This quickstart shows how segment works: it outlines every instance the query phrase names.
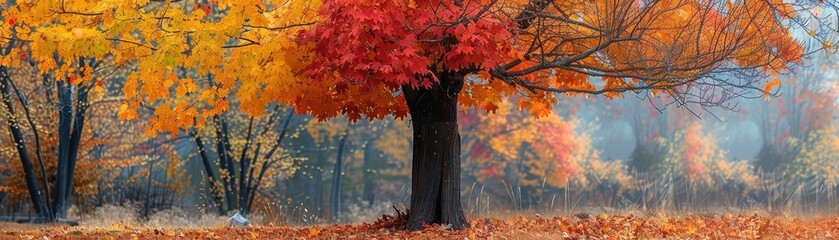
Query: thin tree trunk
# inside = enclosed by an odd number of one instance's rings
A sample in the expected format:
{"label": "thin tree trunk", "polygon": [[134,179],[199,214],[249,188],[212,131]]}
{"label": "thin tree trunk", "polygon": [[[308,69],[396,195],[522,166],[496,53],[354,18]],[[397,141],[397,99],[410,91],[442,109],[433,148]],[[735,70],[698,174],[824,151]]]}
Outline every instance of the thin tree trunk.
{"label": "thin tree trunk", "polygon": [[347,126],[343,135],[339,141],[338,151],[336,161],[333,169],[332,188],[330,198],[330,205],[332,209],[331,214],[333,222],[338,221],[340,217],[341,189],[342,178],[343,156],[344,149],[349,132],[349,126]]}
{"label": "thin tree trunk", "polygon": [[[266,161],[262,166],[258,176],[254,180],[254,174],[255,172],[253,167],[249,170],[250,174],[247,185],[248,191],[246,191],[246,200],[244,208],[248,214],[252,210],[252,206],[264,176],[268,169],[274,164],[274,160],[271,160],[273,155],[279,148],[287,135],[290,123],[295,114],[293,108],[288,109],[288,110],[288,115],[283,124],[283,128],[274,145],[262,158]],[[251,162],[255,164],[259,159],[258,157],[261,152],[261,144],[258,144],[257,148],[254,154],[254,158]],[[269,123],[274,121],[269,119]],[[272,124],[268,124],[269,128]],[[267,127],[265,130],[269,130]]]}
{"label": "thin tree trunk", "polygon": [[365,145],[365,149],[363,155],[363,162],[363,190],[362,197],[370,207],[374,204],[374,197],[373,190],[375,187],[374,179],[374,175],[372,171],[373,166],[372,162],[373,141],[368,141]]}
{"label": "thin tree trunk", "polygon": [[230,156],[228,147],[229,147],[228,141],[226,139],[227,136],[224,132],[223,125],[223,120],[221,116],[216,116],[214,119],[216,123],[215,129],[216,137],[216,151],[218,155],[220,163],[220,169],[219,174],[223,184],[226,206],[225,211],[229,211],[237,208],[233,194],[234,192],[233,186],[235,183],[235,171],[233,171],[232,161],[229,160]]}
{"label": "thin tree trunk", "polygon": [[143,213],[143,217],[144,219],[148,219],[150,211],[151,203],[152,199],[151,195],[152,179],[153,168],[154,162],[149,162],[147,181],[146,189],[144,206]]}
{"label": "thin tree trunk", "polygon": [[14,115],[14,111],[9,92],[10,88],[10,78],[8,70],[5,66],[0,66],[0,90],[2,94],[2,100],[8,112],[8,122],[14,143],[23,167],[25,180],[32,203],[39,218],[48,217],[49,210],[47,205],[44,201],[37,180],[31,160],[25,145],[24,137],[19,128],[19,122]]}
{"label": "thin tree trunk", "polygon": [[[247,180],[244,187],[242,199],[243,199],[242,210],[243,214],[249,214],[251,210],[253,196],[252,193],[257,186],[254,185],[255,177],[255,171],[256,167],[250,166],[248,170],[247,176]],[[261,151],[262,145],[261,143],[257,143],[253,154],[253,158],[251,161],[252,164],[256,164],[260,160],[259,155]],[[240,181],[245,181],[244,176]],[[262,166],[265,167],[265,165]]]}
{"label": "thin tree trunk", "polygon": [[[224,146],[225,152],[225,159],[230,172],[230,179],[231,193],[235,194],[237,191],[237,180],[236,173],[238,172],[234,163],[233,153],[232,147],[230,143],[230,134],[229,127],[227,121],[223,116],[218,117],[221,128],[222,137],[219,139]],[[237,200],[234,195],[235,206],[232,209],[238,208],[238,199]]]}
{"label": "thin tree trunk", "polygon": [[430,88],[419,88],[415,89],[409,86],[402,86],[403,92],[410,111],[413,130],[412,187],[410,206],[411,210],[406,228],[412,230],[422,229],[424,224],[430,224],[437,223],[449,225],[453,229],[461,229],[469,226],[462,209],[460,197],[460,138],[457,122],[457,98],[462,88],[464,75],[460,73],[451,71],[436,73],[439,82]]}
{"label": "thin tree trunk", "polygon": [[215,186],[218,182],[217,177],[214,171],[202,139],[193,132],[188,133],[193,139],[199,152],[199,155],[202,161],[202,164],[207,175],[209,188],[211,194],[213,194],[215,204],[218,211],[219,215],[225,214],[222,197],[222,193],[220,193],[216,190]]}
{"label": "thin tree trunk", "polygon": [[69,148],[72,122],[72,106],[71,102],[72,94],[66,81],[56,81],[59,103],[58,116],[59,120],[58,131],[58,166],[55,183],[55,193],[53,206],[53,211],[57,218],[62,218],[68,206],[64,197],[68,193],[68,186],[65,179],[69,176],[69,166],[70,146]]}
{"label": "thin tree trunk", "polygon": [[326,156],[323,152],[327,150],[323,149],[322,151],[318,151],[317,156],[316,166],[317,168],[313,170],[314,172],[314,187],[312,188],[313,194],[313,206],[318,215],[323,219],[326,219],[325,212],[323,208],[323,175],[324,161]]}
{"label": "thin tree trunk", "polygon": [[[73,123],[73,127],[70,138],[70,144],[68,164],[68,175],[65,179],[67,187],[67,191],[65,192],[64,201],[68,203],[68,207],[72,199],[75,171],[75,167],[78,160],[78,154],[86,118],[86,112],[88,105],[87,97],[88,99],[89,88],[80,84],[77,88],[77,97],[75,103],[76,108]],[[62,213],[62,216],[66,216],[66,208],[64,208],[65,212]]]}
{"label": "thin tree trunk", "polygon": [[248,172],[248,168],[250,167],[250,161],[247,155],[249,149],[252,141],[253,136],[253,132],[254,118],[250,117],[248,125],[247,132],[245,139],[246,143],[241,152],[239,160],[240,160],[239,175],[239,187],[238,192],[239,212],[247,216],[248,212],[245,208],[247,207],[247,193],[249,190],[246,184],[246,180]]}
{"label": "thin tree trunk", "polygon": [[[45,204],[47,205],[51,202],[50,195],[49,181],[42,155],[42,152],[39,132],[31,116],[29,109],[28,103],[19,90],[15,85],[13,81],[9,78],[7,82],[14,90],[18,99],[19,100],[30,128],[31,128],[34,136],[36,156],[40,167],[42,180],[44,184],[44,195],[43,193]],[[54,220],[51,210],[47,207],[46,218],[50,221]],[[8,92],[5,93],[8,95]]]}
{"label": "thin tree trunk", "polygon": [[[249,213],[252,208],[255,197],[260,186],[264,176],[268,169],[273,165],[274,161],[269,161],[264,164],[261,169],[259,175],[256,179],[254,184],[250,187],[249,186],[250,192],[248,195],[247,205],[246,209]],[[253,176],[253,171],[251,171],[251,176]]]}

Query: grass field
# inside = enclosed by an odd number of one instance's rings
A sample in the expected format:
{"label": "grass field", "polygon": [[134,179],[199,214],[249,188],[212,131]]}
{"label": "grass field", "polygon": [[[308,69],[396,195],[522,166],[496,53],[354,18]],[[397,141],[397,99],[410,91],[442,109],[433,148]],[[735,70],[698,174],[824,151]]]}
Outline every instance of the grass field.
{"label": "grass field", "polygon": [[757,214],[693,214],[681,216],[656,215],[652,216],[577,214],[573,216],[563,216],[548,218],[538,216],[524,215],[502,219],[494,218],[470,219],[471,228],[457,231],[446,230],[444,226],[428,226],[426,230],[412,232],[396,230],[405,218],[381,219],[374,223],[365,223],[350,225],[322,225],[302,227],[278,227],[256,226],[249,228],[229,228],[223,225],[205,228],[180,228],[176,225],[158,228],[138,227],[117,224],[107,227],[70,227],[64,226],[3,223],[0,227],[0,239],[227,239],[688,239],[834,239],[839,237],[839,217],[797,217],[781,215],[776,216]]}

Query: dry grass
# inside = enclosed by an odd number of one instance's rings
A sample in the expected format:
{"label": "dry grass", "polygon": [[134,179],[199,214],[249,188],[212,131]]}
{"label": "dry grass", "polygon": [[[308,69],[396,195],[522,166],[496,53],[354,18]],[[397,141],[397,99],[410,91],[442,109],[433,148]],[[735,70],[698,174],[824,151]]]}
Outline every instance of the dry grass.
{"label": "dry grass", "polygon": [[180,209],[173,209],[156,212],[147,219],[141,219],[138,215],[135,209],[125,207],[106,205],[95,210],[88,214],[81,217],[79,224],[81,228],[110,228],[116,226],[131,226],[137,228],[175,229],[180,228],[209,228],[223,226],[226,220],[225,216],[220,216],[212,214],[205,214],[193,213]]}

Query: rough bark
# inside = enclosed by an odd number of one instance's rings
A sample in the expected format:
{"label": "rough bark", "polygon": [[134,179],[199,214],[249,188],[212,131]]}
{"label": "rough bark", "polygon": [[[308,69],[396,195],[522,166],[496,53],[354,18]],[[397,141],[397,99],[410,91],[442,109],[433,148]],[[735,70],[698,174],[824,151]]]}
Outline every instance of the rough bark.
{"label": "rough bark", "polygon": [[537,13],[541,12],[551,4],[555,0],[531,0],[521,12],[514,18],[520,30],[525,30],[529,28],[537,17]]}
{"label": "rough bark", "polygon": [[410,111],[413,130],[412,187],[410,206],[411,210],[406,228],[410,230],[422,229],[423,225],[437,223],[448,225],[453,229],[461,229],[468,226],[461,204],[460,193],[460,138],[457,122],[457,98],[462,88],[464,75],[458,72],[450,71],[435,73],[440,82],[429,88],[413,88],[409,86],[403,86],[404,95]]}

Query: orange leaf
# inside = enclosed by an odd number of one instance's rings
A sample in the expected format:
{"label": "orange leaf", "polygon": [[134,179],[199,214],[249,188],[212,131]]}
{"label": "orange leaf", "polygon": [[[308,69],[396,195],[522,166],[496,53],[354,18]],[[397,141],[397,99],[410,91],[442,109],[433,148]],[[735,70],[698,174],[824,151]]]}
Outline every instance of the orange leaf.
{"label": "orange leaf", "polygon": [[[768,96],[773,88],[781,86],[780,85],[780,79],[775,76],[773,79],[764,86],[763,91],[764,96]],[[775,75],[774,72],[773,75]]]}

